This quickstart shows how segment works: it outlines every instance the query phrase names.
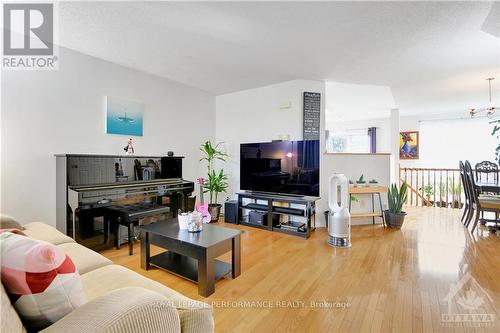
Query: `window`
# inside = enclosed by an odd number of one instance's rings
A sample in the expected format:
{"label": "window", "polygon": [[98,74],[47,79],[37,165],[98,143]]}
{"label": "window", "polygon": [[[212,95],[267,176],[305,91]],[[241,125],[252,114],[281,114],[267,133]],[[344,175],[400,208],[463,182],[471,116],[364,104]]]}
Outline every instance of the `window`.
{"label": "window", "polygon": [[363,128],[361,129],[350,129],[339,131],[327,131],[327,152],[332,153],[346,152],[353,153],[370,153],[370,137],[368,134],[368,128]]}

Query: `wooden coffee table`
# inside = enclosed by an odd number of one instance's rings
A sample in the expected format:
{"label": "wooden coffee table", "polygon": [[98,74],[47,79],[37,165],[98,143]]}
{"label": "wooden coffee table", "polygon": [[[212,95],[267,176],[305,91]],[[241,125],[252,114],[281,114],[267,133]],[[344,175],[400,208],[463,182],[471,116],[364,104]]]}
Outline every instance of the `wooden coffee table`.
{"label": "wooden coffee table", "polygon": [[[225,276],[231,272],[233,279],[240,275],[241,269],[240,235],[241,231],[229,228],[205,224],[201,233],[190,233],[186,230],[180,230],[177,219],[173,218],[168,220],[139,227],[141,235],[141,268],[148,270],[151,265],[165,270],[199,284],[197,292],[205,298],[215,292],[215,281]],[[232,251],[232,260],[231,264],[214,259],[228,251]],[[169,250],[157,255],[151,256],[150,251],[151,244]]]}

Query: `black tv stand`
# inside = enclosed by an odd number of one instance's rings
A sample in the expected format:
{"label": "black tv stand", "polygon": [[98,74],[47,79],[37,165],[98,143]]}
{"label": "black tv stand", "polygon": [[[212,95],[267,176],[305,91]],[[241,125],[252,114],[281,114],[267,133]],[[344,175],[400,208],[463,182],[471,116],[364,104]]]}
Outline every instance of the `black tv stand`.
{"label": "black tv stand", "polygon": [[[238,223],[244,225],[255,227],[272,231],[295,235],[308,238],[310,234],[315,228],[315,202],[320,199],[319,197],[303,196],[257,192],[242,191],[237,193],[238,199]],[[266,224],[260,224],[250,223],[245,213],[249,211],[258,211],[267,213]],[[279,226],[273,224],[273,217],[276,215],[284,215],[289,217],[298,217],[303,218],[303,222],[291,221]],[[250,199],[250,203],[244,201]],[[290,207],[293,203],[296,207]]]}

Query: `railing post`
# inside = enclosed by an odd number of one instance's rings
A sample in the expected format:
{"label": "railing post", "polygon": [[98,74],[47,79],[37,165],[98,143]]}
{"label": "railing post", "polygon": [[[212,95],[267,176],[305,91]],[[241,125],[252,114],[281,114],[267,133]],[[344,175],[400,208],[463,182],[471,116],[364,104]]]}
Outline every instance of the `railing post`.
{"label": "railing post", "polygon": [[458,194],[458,207],[456,208],[461,209],[461,199],[463,188],[462,182],[462,178],[459,172],[459,187],[461,190]]}
{"label": "railing post", "polygon": [[429,194],[430,186],[430,170],[427,170],[428,174],[427,172],[427,182],[429,197],[427,198],[426,196],[427,202],[427,207],[431,206],[430,201],[430,192]]}
{"label": "railing post", "polygon": [[414,170],[416,171],[415,178],[415,191],[416,189],[415,196],[415,206],[419,207],[418,206],[418,169]]}
{"label": "railing post", "polygon": [[449,180],[448,170],[446,170],[446,207],[448,207],[449,201],[448,195],[449,193],[449,184],[448,180]]}
{"label": "railing post", "polygon": [[425,184],[424,181],[424,176],[425,172],[424,170],[420,170],[421,176],[420,174],[421,178],[420,195],[421,202],[421,206],[424,206],[425,201],[424,203],[423,194],[425,192],[423,192]]}
{"label": "railing post", "polygon": [[436,203],[436,171],[434,168],[433,175],[433,190],[434,206]]}
{"label": "railing post", "polygon": [[[410,169],[410,187],[413,188],[413,169]],[[410,205],[413,205],[413,192],[410,192]]]}

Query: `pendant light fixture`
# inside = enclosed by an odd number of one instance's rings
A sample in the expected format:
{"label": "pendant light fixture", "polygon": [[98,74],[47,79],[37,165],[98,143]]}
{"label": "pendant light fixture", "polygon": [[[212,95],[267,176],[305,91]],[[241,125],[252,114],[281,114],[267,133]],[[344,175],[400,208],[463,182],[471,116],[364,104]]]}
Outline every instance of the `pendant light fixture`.
{"label": "pendant light fixture", "polygon": [[486,111],[486,115],[489,119],[493,117],[495,113],[499,108],[492,105],[492,96],[491,85],[492,81],[496,78],[492,77],[490,77],[486,79],[488,81],[489,87],[489,105],[488,107],[476,108],[470,108],[469,113],[470,111],[471,118],[472,118],[478,114]]}

